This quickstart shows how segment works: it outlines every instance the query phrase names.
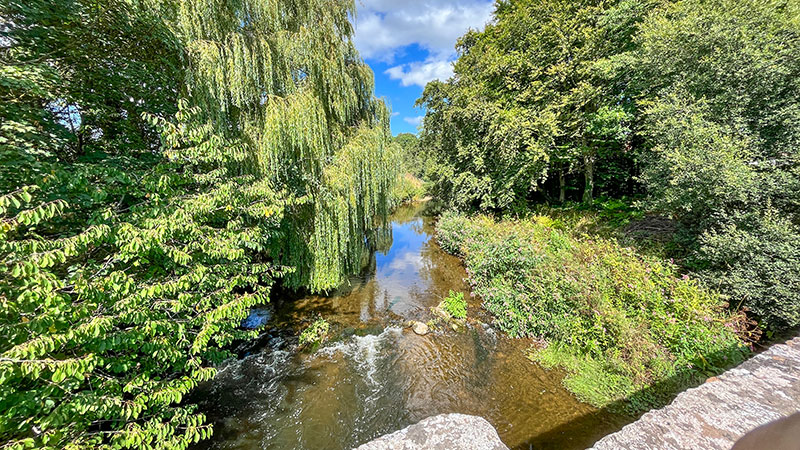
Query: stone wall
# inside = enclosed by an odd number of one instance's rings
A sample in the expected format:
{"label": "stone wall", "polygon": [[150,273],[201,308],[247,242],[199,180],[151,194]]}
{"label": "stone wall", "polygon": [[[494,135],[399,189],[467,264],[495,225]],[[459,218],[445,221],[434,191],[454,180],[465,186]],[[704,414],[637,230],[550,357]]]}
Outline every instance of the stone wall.
{"label": "stone wall", "polygon": [[707,450],[730,449],[739,438],[757,427],[800,411],[800,337],[774,346],[737,367],[709,380],[699,387],[682,392],[668,407],[647,413],[637,421],[595,443],[594,450],[643,449],[702,449]]}

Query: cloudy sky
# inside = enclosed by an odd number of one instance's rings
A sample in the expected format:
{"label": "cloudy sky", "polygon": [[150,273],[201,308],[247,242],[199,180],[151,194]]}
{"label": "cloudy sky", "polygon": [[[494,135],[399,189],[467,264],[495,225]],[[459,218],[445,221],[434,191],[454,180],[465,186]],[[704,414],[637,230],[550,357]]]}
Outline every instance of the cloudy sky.
{"label": "cloudy sky", "polygon": [[455,58],[454,47],[456,40],[470,28],[481,29],[490,18],[493,8],[493,0],[357,0],[357,8],[355,43],[362,56],[375,72],[376,95],[387,99],[394,113],[392,119],[392,129],[395,134],[402,132],[415,132],[424,112],[413,107],[425,84],[434,79],[447,79],[452,73],[451,63]]}

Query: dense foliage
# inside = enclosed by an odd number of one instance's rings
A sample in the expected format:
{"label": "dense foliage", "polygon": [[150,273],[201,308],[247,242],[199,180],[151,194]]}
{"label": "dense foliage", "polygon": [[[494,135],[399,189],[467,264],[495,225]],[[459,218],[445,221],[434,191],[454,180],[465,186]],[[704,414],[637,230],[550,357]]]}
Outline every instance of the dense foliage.
{"label": "dense foliage", "polygon": [[[642,24],[636,52],[630,56],[635,62],[637,83],[641,85],[643,128],[649,147],[642,179],[648,192],[647,207],[678,219],[692,251],[687,262],[713,286],[728,294],[733,305],[745,304],[770,327],[779,329],[800,325],[800,82],[800,3],[793,1],[712,1],[683,0],[652,15]],[[703,33],[695,32],[702,23]]]}
{"label": "dense foliage", "polygon": [[401,166],[409,173],[417,177],[422,177],[424,174],[424,169],[425,159],[423,149],[420,145],[419,139],[416,135],[409,133],[401,133],[393,137],[392,142],[398,144],[401,150]]}
{"label": "dense foliage", "polygon": [[[674,256],[711,286],[726,295],[732,307],[746,306],[770,329],[787,329],[800,324],[800,110],[800,4],[793,0],[677,0],[499,0],[494,19],[483,32],[470,32],[460,39],[454,77],[445,82],[431,82],[419,102],[427,108],[420,146],[431,149],[426,166],[435,193],[458,209],[494,212],[522,212],[537,202],[579,200],[591,205],[594,190],[608,196],[641,195],[643,209],[677,222]],[[582,170],[583,180],[572,175]]]}
{"label": "dense foliage", "polygon": [[399,205],[405,203],[413,202],[422,200],[425,196],[426,191],[423,181],[410,173],[409,172],[398,174],[397,179],[390,192],[390,196],[393,202],[393,205]]}
{"label": "dense foliage", "polygon": [[575,235],[558,222],[544,215],[525,220],[497,222],[485,215],[471,218],[448,213],[439,220],[437,238],[444,249],[463,257],[471,283],[500,328],[516,337],[534,337],[544,342],[534,357],[541,362],[566,368],[570,372],[564,384],[582,399],[595,405],[637,410],[645,409],[661,402],[676,389],[741,360],[748,350],[736,334],[738,316],[728,315],[718,296],[699,286],[697,280],[677,276],[675,267],[652,258],[642,257],[629,248],[623,248],[612,241]]}
{"label": "dense foliage", "polygon": [[318,291],[334,287],[351,272],[359,270],[368,247],[379,240],[397,173],[398,149],[389,143],[387,109],[373,97],[372,74],[351,45],[353,2],[237,0],[214,2],[198,0],[35,0],[3,2],[0,11],[5,21],[0,38],[0,115],[0,258],[0,439],[4,448],[183,448],[212,433],[202,414],[182,399],[195,385],[214,376],[213,364],[227,356],[226,344],[252,334],[236,327],[252,305],[266,302],[273,283]]}
{"label": "dense foliage", "polygon": [[405,133],[401,133],[392,138],[392,142],[396,144],[398,176],[390,195],[394,205],[423,200],[427,191],[423,182],[420,178],[423,174],[423,169],[424,160],[418,139],[415,134]]}
{"label": "dense foliage", "polygon": [[[630,26],[648,5],[591,0],[526,0],[497,2],[495,20],[482,32],[470,32],[458,42],[459,58],[454,67],[455,76],[447,82],[435,81],[427,85],[419,103],[427,109],[420,143],[434,161],[428,170],[439,196],[459,207],[495,211],[524,206],[526,201],[538,195],[567,199],[567,188],[583,190],[579,197],[592,201],[596,182],[604,192],[618,193],[628,191],[626,176],[631,167],[631,99],[625,96],[621,84],[615,81],[611,57],[631,47]],[[573,176],[583,172],[584,186]],[[547,183],[555,176],[557,184]]]}

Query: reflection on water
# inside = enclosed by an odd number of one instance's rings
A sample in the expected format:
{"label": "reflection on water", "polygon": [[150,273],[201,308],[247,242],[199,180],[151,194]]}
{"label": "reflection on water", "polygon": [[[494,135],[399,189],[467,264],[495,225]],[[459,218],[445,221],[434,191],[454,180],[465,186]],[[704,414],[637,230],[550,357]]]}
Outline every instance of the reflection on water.
{"label": "reflection on water", "polygon": [[[483,416],[495,426],[504,442],[512,448],[585,448],[603,435],[620,427],[625,420],[583,405],[562,388],[560,372],[543,370],[523,356],[531,342],[509,339],[494,330],[476,299],[471,299],[467,314],[475,319],[465,332],[440,331],[422,337],[401,326],[407,319],[429,320],[429,308],[438,304],[449,290],[469,292],[459,260],[441,251],[432,238],[434,219],[424,216],[424,205],[402,207],[392,216],[392,247],[374,255],[366,274],[352,279],[350,284],[329,296],[311,296],[278,306],[270,335],[266,335],[260,348],[241,360],[230,362],[221,369],[217,378],[195,394],[203,410],[215,424],[215,437],[199,447],[219,449],[348,449],[436,414],[455,412]],[[320,313],[338,330],[340,338],[313,353],[296,353],[294,336],[313,313]]]}

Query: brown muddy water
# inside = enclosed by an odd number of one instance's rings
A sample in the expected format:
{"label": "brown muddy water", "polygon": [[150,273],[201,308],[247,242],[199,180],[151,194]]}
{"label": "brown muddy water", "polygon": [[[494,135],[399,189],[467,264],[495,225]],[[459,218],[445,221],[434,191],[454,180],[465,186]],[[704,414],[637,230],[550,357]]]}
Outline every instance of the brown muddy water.
{"label": "brown muddy water", "polygon": [[[392,217],[392,247],[375,253],[367,271],[331,296],[312,296],[278,305],[261,338],[247,349],[245,357],[223,364],[216,379],[193,394],[214,425],[214,438],[197,446],[203,449],[349,449],[439,413],[461,413],[482,416],[497,429],[502,441],[512,448],[583,449],[632,420],[582,404],[561,386],[563,373],[541,368],[524,356],[532,342],[522,339],[510,339],[491,326],[491,319],[480,306],[480,300],[470,297],[465,271],[459,260],[441,250],[433,238],[434,217],[426,216],[424,204],[401,207]],[[443,327],[423,337],[402,326],[409,320],[427,321],[433,317],[429,310],[452,290],[464,292],[469,299],[467,330],[457,332]],[[313,352],[297,352],[296,345],[298,332],[317,313],[331,322],[334,339]]]}

